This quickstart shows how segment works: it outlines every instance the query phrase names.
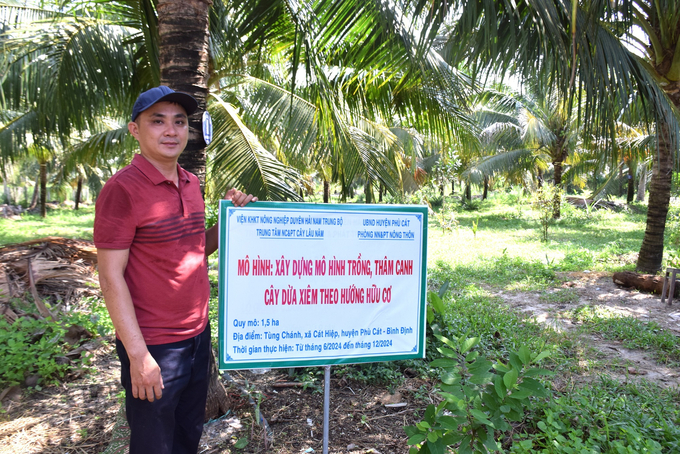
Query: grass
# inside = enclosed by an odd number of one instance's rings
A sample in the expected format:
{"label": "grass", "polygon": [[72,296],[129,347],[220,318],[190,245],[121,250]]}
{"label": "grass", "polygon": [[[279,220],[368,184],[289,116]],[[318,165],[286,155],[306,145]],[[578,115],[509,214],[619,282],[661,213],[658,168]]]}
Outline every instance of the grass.
{"label": "grass", "polygon": [[48,209],[45,219],[38,214],[23,214],[19,220],[0,218],[0,246],[51,236],[56,236],[75,239],[92,239],[92,228],[94,220],[94,206],[86,206],[78,210],[62,208],[56,209]]}
{"label": "grass", "polygon": [[562,304],[573,304],[579,302],[579,297],[578,293],[575,289],[571,288],[567,288],[565,289],[561,289],[546,291],[543,292],[538,298],[540,302],[548,303],[557,305]]}
{"label": "grass", "polygon": [[[536,352],[547,349],[552,352],[550,366],[562,379],[586,371],[598,379],[588,385],[572,385],[568,392],[554,393],[550,399],[540,400],[525,422],[526,431],[514,437],[510,452],[568,453],[573,452],[675,452],[679,450],[680,405],[677,390],[666,390],[650,382],[620,383],[607,378],[605,364],[598,351],[585,347],[575,335],[558,333],[523,317],[502,305],[496,294],[498,290],[534,292],[537,301],[557,305],[575,304],[579,301],[576,289],[556,289],[561,271],[606,271],[633,270],[645,228],[645,217],[639,210],[616,212],[604,210],[588,213],[563,205],[562,218],[550,227],[547,242],[540,241],[540,226],[530,206],[513,204],[507,195],[502,194],[476,205],[474,211],[455,203],[446,203],[431,220],[428,242],[428,282],[433,291],[448,281],[451,289],[447,296],[446,329],[451,336],[477,336],[481,338],[480,348],[488,357],[503,359],[523,345]],[[566,314],[581,324],[581,333],[597,334],[605,338],[620,341],[628,348],[646,350],[660,362],[677,367],[680,342],[676,336],[656,325],[589,306],[584,306]],[[674,255],[673,244],[668,244],[666,260]],[[438,219],[445,219],[450,228],[439,228]]]}
{"label": "grass", "polygon": [[606,339],[621,341],[625,347],[635,349],[650,350],[660,362],[678,367],[680,360],[680,339],[674,334],[664,329],[654,322],[643,322],[633,317],[618,315],[602,307],[582,306],[569,312],[573,320],[581,323],[583,332],[599,335]]}
{"label": "grass", "polygon": [[551,400],[539,402],[538,407],[528,423],[536,428],[536,433],[516,435],[510,453],[589,453],[593,452],[616,453],[663,453],[680,452],[680,408],[676,391],[663,389],[645,382],[635,383],[620,383],[606,377],[602,377],[590,386],[572,388]]}
{"label": "grass", "polygon": [[[428,266],[432,266],[439,260],[455,265],[490,259],[505,254],[513,259],[528,262],[543,262],[555,271],[598,270],[616,271],[634,269],[633,257],[639,250],[644,233],[645,215],[631,212],[615,212],[600,210],[589,213],[566,204],[562,207],[562,218],[550,227],[547,242],[540,241],[541,233],[537,216],[527,201],[518,208],[506,194],[499,194],[479,204],[479,211],[468,211],[457,202],[450,201],[438,212],[455,217],[458,226],[449,233],[444,232],[435,221],[430,225]],[[476,222],[476,234],[472,231]]]}
{"label": "grass", "polygon": [[[505,306],[497,292],[532,292],[538,302],[554,305],[574,305],[579,301],[576,289],[555,289],[561,282],[560,271],[606,271],[633,270],[645,227],[644,210],[637,208],[615,212],[603,210],[587,212],[563,204],[562,218],[549,227],[548,242],[541,241],[540,225],[528,199],[511,193],[498,193],[488,200],[463,206],[447,197],[430,220],[428,242],[428,287],[435,291],[448,282],[449,289],[445,296],[444,332],[450,336],[475,336],[480,338],[479,349],[490,358],[503,359],[524,345],[532,351],[548,350],[552,352],[548,366],[557,372],[561,380],[568,380],[572,373],[587,371],[594,377],[606,370],[600,354],[584,346],[571,334],[559,333],[535,322]],[[525,422],[525,432],[515,436],[510,452],[674,452],[679,450],[680,401],[676,391],[662,389],[649,382],[619,383],[603,375],[586,386],[572,383],[567,392],[554,392],[551,398],[538,401]],[[660,362],[676,367],[680,361],[680,340],[654,323],[647,323],[593,306],[583,306],[565,315],[580,324],[582,332],[622,342],[628,348],[645,350]],[[77,212],[67,209],[50,211],[46,220],[30,214],[17,221],[0,219],[0,245],[47,236],[90,238],[94,210],[90,207]],[[334,367],[334,373],[356,380],[397,385],[403,368],[415,369],[422,375],[428,375],[427,361],[409,361]],[[321,380],[318,367],[297,371],[303,381]],[[211,298],[211,324],[217,336],[217,300],[215,286]],[[215,254],[209,261],[211,282],[217,283],[217,260]],[[677,253],[677,244],[669,240],[666,260]],[[428,339],[428,356],[435,351],[433,340]],[[673,205],[670,213],[677,218],[680,207]]]}

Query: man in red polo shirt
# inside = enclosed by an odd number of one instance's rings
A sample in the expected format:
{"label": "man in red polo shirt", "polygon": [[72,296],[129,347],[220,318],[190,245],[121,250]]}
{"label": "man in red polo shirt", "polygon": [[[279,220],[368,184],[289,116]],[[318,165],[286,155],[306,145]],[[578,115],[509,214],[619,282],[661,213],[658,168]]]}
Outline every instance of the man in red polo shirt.
{"label": "man in red polo shirt", "polygon": [[[178,166],[177,160],[188,141],[188,118],[198,107],[196,100],[189,95],[160,86],[142,93],[135,103],[128,129],[139,143],[140,152],[129,165],[110,178],[97,198],[94,231],[94,239],[98,254],[100,284],[110,316],[116,329],[116,344],[121,363],[121,381],[126,391],[126,413],[131,430],[130,453],[196,453],[202,431],[209,376],[208,369],[211,350],[208,309],[210,291],[207,269],[207,257],[217,249],[218,233],[216,226],[205,231],[205,208],[197,177]],[[225,196],[237,206],[243,206],[257,198],[232,189]]]}

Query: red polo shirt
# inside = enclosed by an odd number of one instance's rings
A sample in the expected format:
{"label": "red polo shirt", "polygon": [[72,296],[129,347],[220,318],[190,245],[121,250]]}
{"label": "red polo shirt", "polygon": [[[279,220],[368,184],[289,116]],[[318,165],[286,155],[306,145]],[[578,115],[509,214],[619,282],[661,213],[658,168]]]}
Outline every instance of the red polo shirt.
{"label": "red polo shirt", "polygon": [[97,198],[94,228],[94,241],[97,248],[108,249],[129,249],[129,257],[124,276],[130,291],[139,325],[148,346],[185,340],[201,333],[207,324],[210,291],[205,252],[205,208],[197,177],[178,166],[179,189],[142,156],[137,154],[130,165],[118,172],[107,182]]}

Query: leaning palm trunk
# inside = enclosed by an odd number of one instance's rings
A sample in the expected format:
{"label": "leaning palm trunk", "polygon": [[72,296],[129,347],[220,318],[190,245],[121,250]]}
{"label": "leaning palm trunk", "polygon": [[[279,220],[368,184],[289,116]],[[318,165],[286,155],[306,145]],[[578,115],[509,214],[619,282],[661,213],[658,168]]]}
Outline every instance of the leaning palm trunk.
{"label": "leaning palm trunk", "polygon": [[28,208],[28,211],[31,211],[35,209],[38,203],[39,194],[40,188],[40,182],[41,180],[39,175],[35,182],[34,187],[33,193],[32,197],[31,202]]}
{"label": "leaning palm trunk", "polygon": [[209,56],[208,52],[209,38],[209,9],[212,4],[212,0],[158,0],[157,7],[160,41],[159,52],[161,83],[179,91],[186,92],[198,100],[199,108],[189,119],[190,130],[188,144],[178,161],[181,166],[197,176],[201,184],[201,190],[204,192],[206,172],[206,154],[205,145],[202,135],[201,117],[206,108],[207,88],[209,73]]}
{"label": "leaning palm trunk", "polygon": [[655,273],[661,269],[663,254],[665,225],[669,207],[672,177],[672,166],[673,162],[672,147],[668,124],[663,119],[658,122],[658,135],[657,155],[653,163],[651,180],[649,186],[648,210],[646,228],[636,268],[640,272]]}

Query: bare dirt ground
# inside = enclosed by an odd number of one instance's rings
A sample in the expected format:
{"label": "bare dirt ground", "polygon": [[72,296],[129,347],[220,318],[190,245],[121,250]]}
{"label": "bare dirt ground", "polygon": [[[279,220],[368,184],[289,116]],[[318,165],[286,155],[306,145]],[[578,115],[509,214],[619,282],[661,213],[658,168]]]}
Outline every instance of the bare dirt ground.
{"label": "bare dirt ground", "polygon": [[[574,288],[578,300],[564,303],[541,302],[541,293],[529,293],[499,294],[508,304],[558,331],[572,331],[578,328],[564,313],[583,305],[606,307],[609,312],[623,316],[632,317],[644,322],[653,322],[680,337],[680,301],[677,299],[670,304],[662,303],[659,295],[639,292],[633,289],[623,288],[613,282],[611,273],[598,272],[561,273],[560,277],[565,281],[563,285],[552,290],[558,292],[564,288]],[[595,335],[580,336],[582,343],[598,351],[600,357],[604,359],[609,366],[606,371],[613,379],[628,380],[643,377],[664,387],[680,387],[680,368],[667,367],[654,361],[650,354],[644,351],[626,348],[619,342],[611,341]]]}
{"label": "bare dirt ground", "polygon": [[[29,392],[25,389],[13,389],[4,396],[0,413],[0,454],[37,453],[100,453],[110,444],[115,422],[120,406],[117,359],[110,343],[106,339],[92,347],[96,373],[67,381],[60,386]],[[248,453],[280,453],[284,454],[322,452],[323,428],[323,390],[312,386],[306,388],[291,382],[286,370],[276,370],[256,375],[250,371],[231,372],[225,381],[233,402],[233,411],[219,420],[207,424],[199,453],[243,452]],[[363,386],[353,382],[334,378],[331,383],[329,453],[404,453],[408,451],[403,426],[417,423],[424,407],[435,399],[431,384],[407,372],[404,381],[388,392],[386,387]],[[579,305],[604,305],[614,311],[646,321],[652,321],[680,336],[680,301],[670,306],[662,304],[658,296],[620,288],[612,282],[611,274],[582,272],[561,275],[564,283],[551,291],[558,292],[565,288],[572,288],[575,298],[567,302],[549,302],[545,292],[512,293],[494,291],[508,304],[557,330],[572,331],[579,327],[563,314]],[[657,364],[645,351],[627,349],[619,343],[592,336],[581,336],[582,344],[594,349],[605,364],[610,375],[621,380],[646,379],[667,387],[680,387],[680,369]],[[241,438],[249,441],[243,449],[234,448]],[[256,409],[262,418],[259,425]],[[244,397],[246,390],[253,399]]]}

